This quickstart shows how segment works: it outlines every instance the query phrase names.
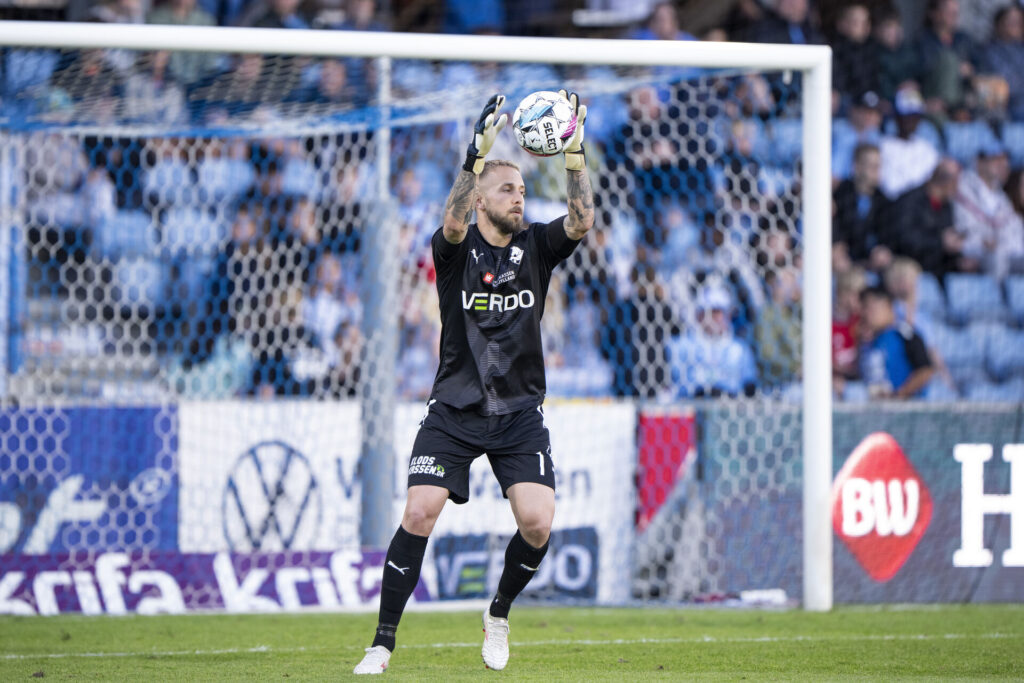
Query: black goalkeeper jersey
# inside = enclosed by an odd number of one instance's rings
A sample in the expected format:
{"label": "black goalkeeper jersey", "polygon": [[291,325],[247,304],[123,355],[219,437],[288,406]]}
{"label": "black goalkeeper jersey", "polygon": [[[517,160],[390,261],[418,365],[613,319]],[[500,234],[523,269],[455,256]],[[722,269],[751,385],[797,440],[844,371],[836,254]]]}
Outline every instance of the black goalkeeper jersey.
{"label": "black goalkeeper jersey", "polygon": [[431,397],[453,407],[486,415],[506,414],[537,406],[543,402],[546,389],[540,323],[553,267],[570,255],[579,243],[565,235],[564,216],[548,224],[535,223],[513,237],[509,245],[503,248],[490,246],[475,224],[470,224],[465,239],[458,245],[449,244],[440,228],[433,234],[432,245],[441,317],[440,362]]}

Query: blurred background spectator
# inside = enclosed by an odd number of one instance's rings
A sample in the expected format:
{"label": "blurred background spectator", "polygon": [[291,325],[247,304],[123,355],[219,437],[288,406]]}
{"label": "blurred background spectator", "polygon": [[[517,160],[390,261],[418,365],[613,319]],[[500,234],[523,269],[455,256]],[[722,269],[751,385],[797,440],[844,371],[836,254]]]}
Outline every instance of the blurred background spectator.
{"label": "blurred background spectator", "polygon": [[872,398],[898,398],[903,399],[920,397],[931,378],[934,370],[923,341],[911,324],[896,321],[891,294],[882,287],[872,287],[864,290],[861,294],[863,348],[861,352],[861,371]]}

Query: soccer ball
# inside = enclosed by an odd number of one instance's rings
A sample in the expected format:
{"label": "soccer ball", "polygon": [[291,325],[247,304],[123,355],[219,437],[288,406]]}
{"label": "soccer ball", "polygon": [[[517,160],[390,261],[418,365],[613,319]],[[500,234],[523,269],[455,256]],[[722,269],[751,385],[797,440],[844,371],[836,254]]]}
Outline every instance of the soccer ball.
{"label": "soccer ball", "polygon": [[556,92],[546,91],[539,91],[526,96],[519,104],[512,117],[512,128],[518,144],[531,154],[537,156],[552,156],[562,152],[576,129],[576,115],[569,101]]}

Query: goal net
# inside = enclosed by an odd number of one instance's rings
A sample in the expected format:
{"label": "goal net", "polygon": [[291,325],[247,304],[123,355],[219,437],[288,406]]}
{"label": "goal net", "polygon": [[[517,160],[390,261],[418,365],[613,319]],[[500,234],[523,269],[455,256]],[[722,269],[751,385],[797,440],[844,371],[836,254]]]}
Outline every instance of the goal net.
{"label": "goal net", "polygon": [[[507,95],[509,112],[529,92],[567,87],[589,104],[585,143],[597,210],[596,228],[552,278],[543,323],[548,389],[545,414],[552,435],[558,502],[551,554],[526,594],[539,599],[609,604],[727,600],[804,601],[804,471],[815,471],[814,505],[827,504],[831,450],[824,452],[825,470],[805,464],[804,307],[821,307],[807,283],[827,291],[827,265],[808,267],[809,234],[802,167],[807,79],[796,59],[752,70],[733,60],[673,67],[620,62],[538,63],[453,59],[477,43],[382,57],[377,50],[326,56],[323,37],[309,31],[310,54],[247,54],[236,30],[204,35],[205,51],[133,51],[137,34],[108,27],[111,41],[101,49],[76,33],[79,49],[23,46],[15,48],[34,70],[0,108],[0,268],[4,272],[0,388],[0,613],[177,612],[194,609],[267,610],[372,604],[386,545],[402,510],[409,453],[437,367],[439,324],[430,241],[480,108],[494,91]],[[494,589],[514,520],[482,458],[472,468],[470,504],[446,509],[434,533],[415,600],[487,597]],[[531,158],[504,134],[489,156],[517,161],[527,183],[527,220],[548,221],[566,212],[562,161]],[[813,607],[829,606],[830,530],[820,546],[826,591]],[[820,423],[829,440],[827,387]],[[167,29],[161,47],[190,32]],[[279,46],[286,32],[264,31]]]}

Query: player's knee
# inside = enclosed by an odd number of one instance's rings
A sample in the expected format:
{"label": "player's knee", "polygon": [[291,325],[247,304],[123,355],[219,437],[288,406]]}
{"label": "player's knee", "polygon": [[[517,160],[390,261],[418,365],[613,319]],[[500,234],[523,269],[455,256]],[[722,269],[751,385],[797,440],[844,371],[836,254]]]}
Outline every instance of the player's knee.
{"label": "player's knee", "polygon": [[420,536],[429,536],[438,517],[438,513],[428,507],[416,505],[407,506],[403,515],[402,526],[410,533]]}
{"label": "player's knee", "polygon": [[546,516],[538,516],[534,517],[527,517],[521,520],[521,524],[519,528],[521,536],[530,545],[536,548],[540,548],[547,542],[550,535],[551,525],[551,519]]}

